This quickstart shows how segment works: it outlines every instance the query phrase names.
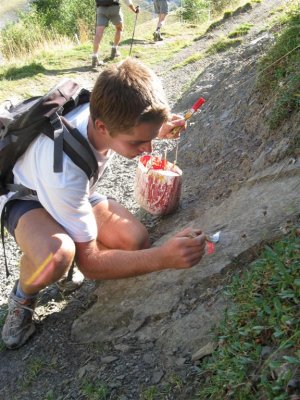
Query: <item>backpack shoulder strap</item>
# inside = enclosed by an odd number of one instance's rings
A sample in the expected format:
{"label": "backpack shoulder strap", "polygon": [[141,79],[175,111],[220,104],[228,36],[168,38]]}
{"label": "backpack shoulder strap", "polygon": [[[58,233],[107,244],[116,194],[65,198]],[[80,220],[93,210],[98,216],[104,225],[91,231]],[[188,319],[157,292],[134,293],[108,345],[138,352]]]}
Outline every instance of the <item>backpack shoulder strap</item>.
{"label": "backpack shoulder strap", "polygon": [[72,161],[84,171],[89,179],[93,179],[92,180],[94,184],[98,178],[98,163],[96,158],[88,142],[75,127],[74,127],[63,117],[62,117],[64,129],[64,139],[63,150],[72,160]]}
{"label": "backpack shoulder strap", "polygon": [[98,177],[98,163],[94,154],[88,142],[74,126],[64,117],[57,114],[55,119],[52,122],[54,129],[44,129],[42,133],[46,135],[54,141],[54,157],[53,166],[54,172],[62,172],[63,153],[66,153],[76,165],[80,167],[86,174],[89,180],[92,180],[94,184]]}

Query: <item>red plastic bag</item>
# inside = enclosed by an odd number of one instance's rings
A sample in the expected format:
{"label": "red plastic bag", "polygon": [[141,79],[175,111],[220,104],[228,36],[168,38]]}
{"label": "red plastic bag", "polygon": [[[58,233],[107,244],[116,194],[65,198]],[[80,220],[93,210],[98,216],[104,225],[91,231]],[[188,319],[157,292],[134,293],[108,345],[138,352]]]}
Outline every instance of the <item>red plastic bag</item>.
{"label": "red plastic bag", "polygon": [[141,157],[140,157],[136,173],[135,184],[135,188],[134,192],[136,200],[141,207],[153,215],[164,215],[169,214],[175,211],[179,204],[181,194],[182,178],[182,172],[180,168],[164,159],[154,156],[146,155]]}

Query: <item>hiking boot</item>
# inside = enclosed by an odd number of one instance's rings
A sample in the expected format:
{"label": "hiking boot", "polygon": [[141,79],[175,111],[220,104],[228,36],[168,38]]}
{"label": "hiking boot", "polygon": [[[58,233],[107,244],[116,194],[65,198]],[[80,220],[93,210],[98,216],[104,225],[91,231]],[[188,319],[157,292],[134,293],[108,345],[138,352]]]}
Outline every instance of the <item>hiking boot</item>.
{"label": "hiking boot", "polygon": [[104,62],[98,59],[98,56],[92,56],[92,68],[94,68],[98,66],[100,66],[104,64]]}
{"label": "hiking boot", "polygon": [[163,41],[163,38],[160,32],[157,32],[157,41]]}
{"label": "hiking boot", "polygon": [[111,59],[115,59],[113,58],[121,56],[121,54],[119,50],[117,49],[119,48],[112,47],[111,52]]}
{"label": "hiking boot", "polygon": [[17,283],[16,283],[14,288],[9,297],[8,302],[8,312],[2,332],[2,339],[5,344],[7,348],[12,349],[18,348],[24,344],[32,335],[35,331],[35,325],[33,321],[33,315],[35,304],[35,302],[30,302],[30,301],[18,298],[15,294]]}
{"label": "hiking boot", "polygon": [[155,31],[153,34],[154,41],[162,41],[163,39],[161,35],[160,31]]}
{"label": "hiking boot", "polygon": [[59,289],[62,293],[66,295],[71,293],[80,288],[82,285],[84,281],[84,276],[79,270],[77,267],[74,267],[73,271],[69,274],[68,275],[63,277],[58,281],[56,283]]}

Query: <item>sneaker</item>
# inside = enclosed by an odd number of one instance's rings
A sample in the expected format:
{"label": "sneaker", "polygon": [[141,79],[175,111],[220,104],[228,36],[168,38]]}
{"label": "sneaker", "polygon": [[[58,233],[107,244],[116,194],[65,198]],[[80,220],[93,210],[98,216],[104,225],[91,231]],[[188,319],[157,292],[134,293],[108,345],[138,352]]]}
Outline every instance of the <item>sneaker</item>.
{"label": "sneaker", "polygon": [[14,288],[9,297],[8,302],[8,313],[3,327],[2,334],[2,339],[7,348],[11,349],[15,349],[21,346],[32,336],[35,331],[35,325],[33,321],[33,314],[35,306],[35,301],[34,303],[19,298],[14,294],[18,283],[16,283]]}
{"label": "sneaker", "polygon": [[92,68],[94,68],[98,66],[100,66],[104,64],[104,62],[98,59],[98,56],[92,56]]}
{"label": "sneaker", "polygon": [[154,41],[162,41],[163,39],[161,35],[160,31],[155,31],[153,34]]}
{"label": "sneaker", "polygon": [[159,30],[157,33],[157,41],[163,41],[163,38]]}
{"label": "sneaker", "polygon": [[77,267],[70,267],[74,269],[71,273],[66,276],[65,276],[58,281],[56,283],[59,289],[62,293],[66,295],[71,293],[80,288],[82,285],[84,281],[84,276],[79,270]]}
{"label": "sneaker", "polygon": [[117,49],[119,48],[112,47],[111,52],[111,57],[113,60],[116,56],[117,57],[121,56],[121,54],[119,50]]}

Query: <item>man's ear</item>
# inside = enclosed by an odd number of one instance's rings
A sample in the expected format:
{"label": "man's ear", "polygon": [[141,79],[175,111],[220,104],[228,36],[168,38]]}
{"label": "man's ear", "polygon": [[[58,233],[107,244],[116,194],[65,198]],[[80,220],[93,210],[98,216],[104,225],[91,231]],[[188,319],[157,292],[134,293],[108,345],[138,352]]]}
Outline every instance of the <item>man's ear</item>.
{"label": "man's ear", "polygon": [[97,119],[95,121],[95,127],[98,132],[102,134],[108,134],[108,131],[105,124],[101,120]]}

